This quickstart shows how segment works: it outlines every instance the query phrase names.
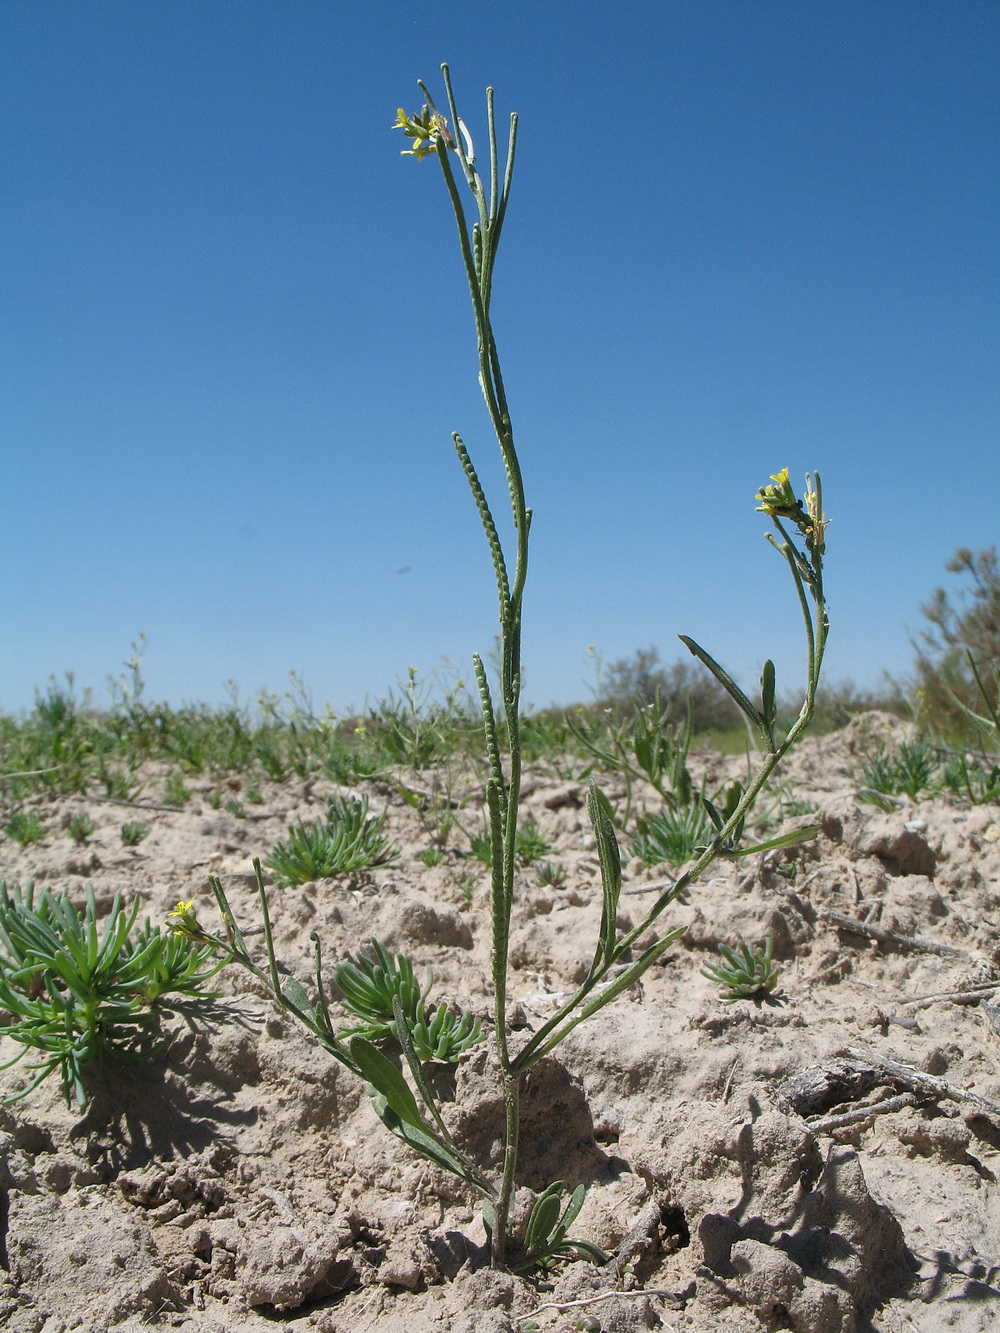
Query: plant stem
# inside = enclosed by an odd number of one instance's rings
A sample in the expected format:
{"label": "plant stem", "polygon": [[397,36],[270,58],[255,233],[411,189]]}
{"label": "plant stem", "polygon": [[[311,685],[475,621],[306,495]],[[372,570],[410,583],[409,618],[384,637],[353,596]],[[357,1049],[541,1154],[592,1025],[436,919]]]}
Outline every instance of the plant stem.
{"label": "plant stem", "polygon": [[504,1263],[511,1203],[514,1195],[519,1133],[519,1073],[513,1069],[507,1041],[506,1011],[509,938],[516,864],[516,839],[522,770],[519,705],[522,602],[527,573],[530,519],[495,340],[489,316],[494,261],[510,187],[516,138],[517,116],[512,116],[504,180],[500,188],[492,89],[487,91],[490,180],[489,201],[473,162],[467,156],[447,65],[442,67],[453,125],[453,147],[477,204],[478,221],[469,227],[444,135],[438,137],[436,151],[455,216],[476,326],[480,384],[504,464],[516,543],[514,578],[509,585],[503,549],[485,497],[466,447],[456,435],[454,441],[481,518],[493,561],[500,604],[501,657],[500,690],[507,741],[507,770],[504,774],[490,692],[480,658],[474,661],[491,772],[487,793],[492,854],[492,952],[494,1032],[505,1110],[504,1160],[492,1237],[492,1261],[495,1267]]}

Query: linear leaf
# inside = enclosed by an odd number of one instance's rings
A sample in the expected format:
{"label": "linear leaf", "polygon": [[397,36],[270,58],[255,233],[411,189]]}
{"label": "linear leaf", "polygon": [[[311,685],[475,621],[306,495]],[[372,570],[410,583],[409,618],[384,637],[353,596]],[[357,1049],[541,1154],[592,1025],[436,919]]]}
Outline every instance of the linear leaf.
{"label": "linear leaf", "polygon": [[712,673],[723,686],[744,713],[766,738],[767,726],[761,713],[724,669],[703,649],[694,640],[684,635],[678,636],[685,645]]}
{"label": "linear leaf", "polygon": [[764,664],[761,679],[761,694],[763,718],[768,727],[773,725],[776,715],[776,690],[775,667],[773,661],[769,659]]}
{"label": "linear leaf", "polygon": [[595,966],[609,959],[614,945],[617,921],[617,911],[621,887],[621,859],[612,817],[610,804],[592,781],[589,786],[587,801],[588,811],[594,830],[602,878],[603,900],[602,918]]}
{"label": "linear leaf", "polygon": [[820,831],[822,826],[818,822],[789,832],[750,847],[722,853],[722,855],[741,858],[756,853],[800,844],[814,839]]}

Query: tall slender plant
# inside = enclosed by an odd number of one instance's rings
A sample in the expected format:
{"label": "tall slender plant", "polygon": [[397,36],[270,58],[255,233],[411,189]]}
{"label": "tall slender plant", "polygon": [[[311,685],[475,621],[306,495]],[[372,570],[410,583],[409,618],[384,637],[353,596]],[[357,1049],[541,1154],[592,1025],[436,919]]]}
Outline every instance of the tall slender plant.
{"label": "tall slender plant", "polygon": [[[502,175],[497,143],[492,89],[487,90],[488,191],[480,175],[472,139],[458,113],[447,66],[442,66],[449,116],[442,115],[422,81],[425,104],[416,116],[399,110],[396,124],[410,141],[407,155],[437,158],[454,213],[475,322],[481,387],[505,468],[515,541],[512,570],[477,471],[459,434],[452,438],[481,520],[492,559],[499,602],[500,640],[500,702],[495,706],[482,658],[473,657],[489,768],[486,797],[491,858],[493,1033],[505,1114],[502,1167],[497,1179],[471,1160],[452,1135],[427,1077],[412,1014],[422,1008],[404,1005],[395,976],[409,975],[407,959],[368,964],[371,986],[383,988],[384,1032],[396,1040],[401,1058],[397,1064],[365,1034],[335,1030],[324,982],[319,940],[315,940],[315,999],[295,979],[281,982],[273,946],[265,890],[257,862],[267,966],[253,961],[219,881],[212,881],[225,925],[225,937],[209,935],[196,919],[191,904],[181,904],[173,918],[174,928],[196,940],[211,939],[229,958],[254,972],[284,1009],[297,1017],[332,1055],[366,1081],[374,1109],[388,1128],[428,1159],[462,1177],[481,1194],[493,1265],[546,1266],[553,1258],[581,1253],[599,1259],[601,1251],[566,1235],[584,1200],[580,1185],[563,1205],[561,1181],[542,1191],[519,1242],[509,1232],[518,1158],[519,1094],[523,1076],[580,1024],[637,982],[683,932],[672,928],[635,955],[633,951],[669,905],[718,857],[740,857],[814,837],[815,824],[752,847],[741,847],[744,822],[767,779],[807,726],[812,715],[828,628],[822,578],[826,527],[818,475],[809,479],[804,501],[797,500],[785,469],[757,493],[758,508],[773,521],[770,539],[789,566],[806,627],[807,685],[799,716],[783,739],[776,732],[775,665],[765,663],[758,703],[751,700],[715,660],[690,638],[681,639],[727,691],[759,735],[765,751],[748,783],[730,786],[722,809],[705,799],[711,832],[686,872],[658,898],[639,924],[622,934],[617,926],[622,864],[611,808],[593,783],[587,799],[602,876],[603,911],[593,958],[584,980],[548,1021],[515,1050],[506,1025],[510,929],[514,902],[522,760],[520,711],[522,605],[527,571],[531,511],[527,506],[490,311],[495,260],[510,195],[518,121],[512,114]],[[464,190],[473,196],[474,216],[466,215]]]}

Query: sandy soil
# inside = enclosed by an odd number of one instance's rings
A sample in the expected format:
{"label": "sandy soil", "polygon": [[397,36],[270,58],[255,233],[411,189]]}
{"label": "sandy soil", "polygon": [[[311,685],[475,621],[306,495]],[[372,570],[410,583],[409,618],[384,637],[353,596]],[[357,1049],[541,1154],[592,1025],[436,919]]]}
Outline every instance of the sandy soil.
{"label": "sandy soil", "polygon": [[[1000,1120],[975,1102],[928,1096],[842,1129],[813,1128],[782,1092],[783,1081],[854,1049],[892,1058],[995,1103],[1000,1101],[1000,1037],[981,1003],[915,1000],[1000,976],[1000,809],[929,802],[884,812],[855,800],[858,745],[896,724],[872,714],[832,737],[807,740],[783,775],[787,796],[816,803],[824,830],[818,841],[754,865],[719,864],[667,918],[690,929],[641,985],[579,1030],[526,1082],[519,1209],[555,1177],[589,1186],[576,1233],[612,1251],[634,1232],[632,1260],[612,1272],[576,1262],[535,1283],[486,1269],[477,1203],[459,1182],[411,1155],[382,1128],[353,1078],[315,1048],[233,967],[223,975],[236,1016],[194,1033],[181,1025],[166,1056],[113,1070],[83,1115],[65,1108],[56,1079],[0,1113],[1,1215],[0,1326],[16,1333],[177,1328],[189,1333],[473,1333],[520,1329],[573,1330],[584,1315],[604,1329],[816,1333],[1000,1329]],[[249,858],[269,852],[291,818],[318,819],[332,783],[266,785],[243,820],[207,803],[207,782],[181,812],[133,812],[105,802],[66,799],[36,806],[51,836],[29,849],[0,845],[5,878],[81,891],[88,877],[105,904],[119,888],[162,921],[178,899],[194,898],[206,924],[217,920],[205,875],[219,872],[243,923],[255,920]],[[367,785],[374,810],[390,804],[389,827],[403,849],[399,861],[352,881],[327,881],[271,893],[279,955],[299,977],[309,977],[309,931],[319,931],[328,959],[342,958],[372,935],[434,969],[434,993],[488,1014],[489,926],[484,868],[450,848],[443,864],[428,869],[416,858],[432,831],[385,786]],[[566,888],[541,888],[525,870],[512,938],[512,1026],[529,1033],[582,974],[599,922],[601,885],[580,782],[535,771],[527,784],[526,811],[551,838],[568,873]],[[778,1003],[725,1005],[699,969],[738,934],[773,938],[782,969]],[[500,1117],[485,1043],[458,1068],[448,1112],[456,1135],[489,1163],[498,1155]],[[621,915],[636,921],[664,870],[632,862],[627,868]],[[952,951],[867,939],[829,920],[833,911]],[[905,1090],[887,1074],[837,1101],[876,1103]],[[88,847],[75,847],[62,821],[85,809],[98,827]],[[153,832],[135,851],[122,848],[118,830],[126,818],[146,819]],[[820,1094],[805,1110],[813,1121],[839,1109]],[[0,1092],[16,1091],[25,1077],[16,1067],[0,1075]],[[715,780],[739,763],[706,756]],[[155,774],[139,801],[159,801]],[[476,876],[470,901],[460,881]]]}

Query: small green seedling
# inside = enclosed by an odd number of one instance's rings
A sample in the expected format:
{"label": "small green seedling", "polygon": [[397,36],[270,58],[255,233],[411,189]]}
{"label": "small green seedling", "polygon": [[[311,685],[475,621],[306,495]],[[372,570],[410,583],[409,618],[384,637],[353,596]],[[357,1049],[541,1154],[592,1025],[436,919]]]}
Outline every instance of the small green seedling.
{"label": "small green seedling", "polygon": [[637,819],[638,836],[633,841],[631,851],[649,866],[665,863],[675,867],[683,865],[692,859],[698,851],[711,842],[715,830],[712,823],[701,804],[695,803],[674,810],[667,806],[657,813],[639,815]]}
{"label": "small green seedling", "polygon": [[426,867],[431,868],[439,865],[444,861],[445,855],[443,849],[436,846],[421,849],[417,854],[418,858]]}
{"label": "small green seedling", "polygon": [[516,854],[521,863],[525,865],[530,865],[553,851],[552,846],[544,834],[534,822],[528,821],[518,828],[515,843]]}
{"label": "small green seedling", "polygon": [[536,878],[539,885],[543,887],[549,887],[555,889],[563,889],[567,882],[567,874],[564,866],[557,862],[544,861],[536,867]]}
{"label": "small green seedling", "polygon": [[267,863],[279,883],[291,887],[316,880],[369,869],[389,862],[399,856],[399,848],[381,832],[386,812],[376,817],[369,816],[367,799],[331,797],[327,806],[327,820],[307,827],[300,823],[288,830],[288,839],[275,847]]}
{"label": "small green seedling", "polygon": [[121,840],[124,845],[130,847],[136,847],[151,833],[151,826],[138,821],[130,821],[123,824],[120,831]]}
{"label": "small green seedling", "polygon": [[214,947],[195,944],[174,932],[145,924],[136,930],[139,902],[126,912],[117,893],[101,929],[93,889],[88,883],[84,911],[75,908],[67,895],[44,891],[36,901],[33,885],[26,890],[0,883],[0,1005],[12,1018],[4,1033],[23,1048],[3,1069],[16,1064],[33,1051],[39,1057],[27,1066],[36,1076],[24,1090],[7,1100],[15,1101],[28,1095],[52,1072],[59,1071],[67,1106],[74,1098],[81,1109],[87,1102],[84,1077],[87,1067],[112,1055],[152,1055],[162,1044],[161,1019],[164,1013],[214,1001],[219,993],[206,990],[207,983],[228,960],[213,961]]}
{"label": "small green seedling", "polygon": [[[529,821],[517,829],[515,840],[515,857],[521,865],[530,865],[554,850],[548,840],[535,823]],[[493,865],[493,844],[489,827],[484,827],[483,832],[469,836],[472,856],[488,867]]]}
{"label": "small green seedling", "polygon": [[183,777],[180,773],[174,772],[168,775],[164,784],[164,800],[167,805],[183,807],[192,796],[192,791],[185,783]]}
{"label": "small green seedling", "polygon": [[988,767],[971,756],[963,754],[953,758],[946,763],[943,770],[943,779],[946,787],[958,800],[971,805],[982,805],[1000,800],[1000,765],[995,763]]}
{"label": "small green seedling", "polygon": [[68,821],[67,831],[75,844],[79,846],[85,845],[97,829],[91,817],[81,813],[74,816]]}
{"label": "small green seedling", "polygon": [[22,846],[28,846],[44,839],[47,831],[34,811],[15,810],[9,818],[5,826],[5,831],[10,838]]}
{"label": "small green seedling", "polygon": [[859,795],[871,803],[879,804],[878,795],[893,796],[905,795],[914,801],[935,795],[940,785],[936,778],[938,760],[935,748],[922,740],[903,744],[894,752],[883,747],[869,757],[862,773],[863,787]]}
{"label": "small green seedling", "polygon": [[727,962],[721,965],[707,964],[702,970],[702,975],[724,987],[723,1003],[732,1003],[744,999],[758,1000],[772,992],[778,981],[779,970],[772,960],[773,942],[769,937],[762,946],[749,944],[743,937],[739,935],[736,949],[720,943],[719,951]]}

